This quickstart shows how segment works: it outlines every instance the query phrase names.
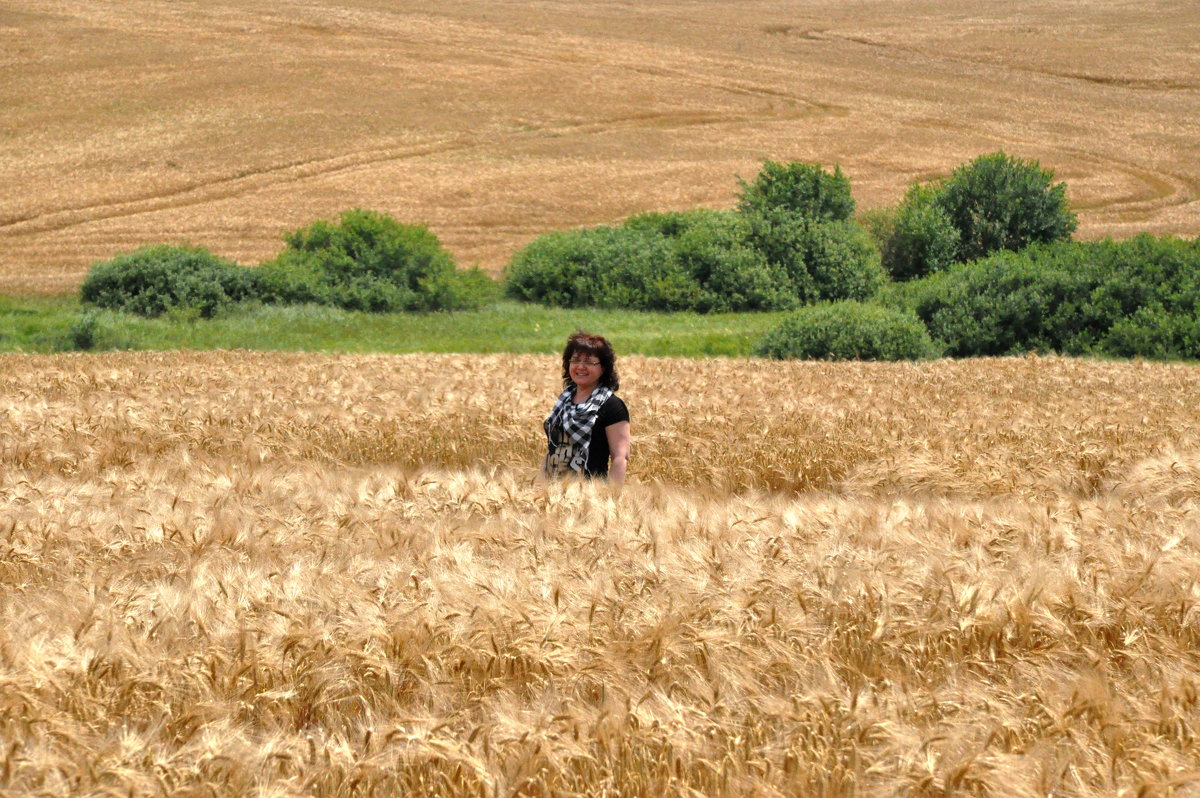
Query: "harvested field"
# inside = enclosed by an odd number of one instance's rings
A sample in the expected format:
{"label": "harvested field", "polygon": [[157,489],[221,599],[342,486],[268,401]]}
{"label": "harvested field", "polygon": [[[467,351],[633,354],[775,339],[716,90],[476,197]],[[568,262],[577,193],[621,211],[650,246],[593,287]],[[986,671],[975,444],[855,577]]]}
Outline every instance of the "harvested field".
{"label": "harvested field", "polygon": [[622,358],[622,391],[635,415],[631,482],[618,498],[599,485],[541,485],[532,478],[542,418],[555,392],[555,358],[482,356],[323,357],[238,353],[0,356],[0,717],[0,790],[15,794],[330,795],[832,795],[1194,796],[1200,727],[1200,417],[1197,367],[1034,358],[912,364],[815,364]]}
{"label": "harvested field", "polygon": [[763,158],[841,164],[863,209],[893,204],[911,181],[939,176],[979,154],[1002,149],[1052,168],[1067,185],[1085,238],[1143,232],[1200,234],[1200,127],[1199,5],[1185,0],[1132,4],[1098,0],[952,3],[923,0],[702,2],[681,0],[630,3],[563,0],[517,3],[345,0],[341,2],[29,0],[0,10],[0,181],[10,189],[0,196],[0,292],[61,292],[77,287],[89,263],[150,242],[192,242],[250,264],[278,252],[281,233],[359,204],[430,226],[464,264],[499,270],[515,250],[544,231],[615,221],[639,211],[732,205],[738,176],[751,177]]}

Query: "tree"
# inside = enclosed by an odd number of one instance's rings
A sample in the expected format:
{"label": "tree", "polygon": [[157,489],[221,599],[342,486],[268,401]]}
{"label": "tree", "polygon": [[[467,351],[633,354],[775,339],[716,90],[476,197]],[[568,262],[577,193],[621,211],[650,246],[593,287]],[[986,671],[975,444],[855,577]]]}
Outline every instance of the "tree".
{"label": "tree", "polygon": [[958,256],[960,235],[944,208],[938,202],[938,191],[933,186],[915,185],[909,189],[897,210],[890,230],[882,246],[882,264],[894,280],[901,281],[916,278],[947,268],[955,262]]}
{"label": "tree", "polygon": [[936,204],[942,208],[959,234],[958,261],[970,261],[1001,249],[1017,251],[1035,243],[1069,239],[1078,224],[1075,215],[1069,210],[1065,194],[1065,183],[1052,184],[1053,173],[1040,167],[1038,162],[1013,158],[1002,152],[979,156],[973,161],[956,169],[936,190]]}
{"label": "tree", "polygon": [[797,162],[783,164],[767,160],[752,183],[739,179],[741,190],[738,207],[743,214],[772,215],[778,214],[793,215],[824,221],[846,221],[852,217],[855,209],[849,181],[836,165],[832,174],[826,172],[817,164]]}

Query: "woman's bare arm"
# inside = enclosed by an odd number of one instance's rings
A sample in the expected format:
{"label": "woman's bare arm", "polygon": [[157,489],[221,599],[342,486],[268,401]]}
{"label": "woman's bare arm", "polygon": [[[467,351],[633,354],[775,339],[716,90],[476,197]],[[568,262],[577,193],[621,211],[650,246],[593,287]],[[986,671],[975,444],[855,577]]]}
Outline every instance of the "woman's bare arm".
{"label": "woman's bare arm", "polygon": [[612,424],[605,428],[610,451],[609,481],[618,488],[622,486],[626,478],[627,462],[631,442],[630,429],[630,424],[627,420]]}

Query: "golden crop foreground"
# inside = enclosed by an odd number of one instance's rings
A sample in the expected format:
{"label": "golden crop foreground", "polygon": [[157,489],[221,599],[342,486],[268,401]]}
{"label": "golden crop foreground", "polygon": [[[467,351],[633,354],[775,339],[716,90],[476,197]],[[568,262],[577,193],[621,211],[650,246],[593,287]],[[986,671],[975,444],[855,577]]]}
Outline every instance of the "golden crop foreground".
{"label": "golden crop foreground", "polygon": [[332,357],[237,353],[0,357],[0,792],[50,794],[449,795],[1194,795],[1200,730],[1200,456],[1196,367],[1033,358],[895,365],[622,359],[635,436],[630,483],[619,498],[597,485],[536,483],[541,421],[556,390],[554,357]]}

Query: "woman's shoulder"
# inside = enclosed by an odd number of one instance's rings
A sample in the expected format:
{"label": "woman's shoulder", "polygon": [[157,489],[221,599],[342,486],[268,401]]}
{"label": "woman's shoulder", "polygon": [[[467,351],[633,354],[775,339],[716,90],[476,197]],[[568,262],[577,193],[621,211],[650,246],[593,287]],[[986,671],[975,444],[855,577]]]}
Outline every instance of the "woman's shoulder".
{"label": "woman's shoulder", "polygon": [[612,423],[616,423],[629,420],[629,413],[626,405],[622,398],[615,394],[613,394],[604,401],[599,409],[599,418],[603,421],[605,426]]}
{"label": "woman's shoulder", "polygon": [[610,406],[618,406],[622,407],[626,405],[621,396],[614,392],[602,403],[601,407]]}

